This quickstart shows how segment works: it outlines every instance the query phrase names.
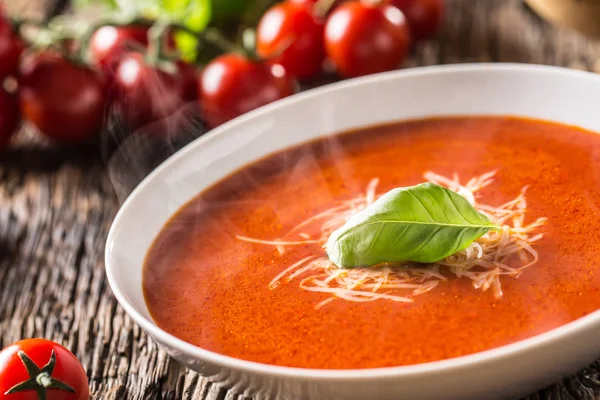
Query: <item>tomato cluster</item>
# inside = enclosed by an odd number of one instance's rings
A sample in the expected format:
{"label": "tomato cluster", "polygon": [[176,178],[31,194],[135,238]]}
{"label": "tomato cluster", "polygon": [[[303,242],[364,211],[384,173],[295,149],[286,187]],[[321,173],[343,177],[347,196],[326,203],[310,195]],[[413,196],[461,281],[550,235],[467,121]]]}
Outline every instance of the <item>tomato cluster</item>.
{"label": "tomato cluster", "polygon": [[[399,67],[407,56],[412,42],[431,38],[436,32],[442,21],[444,10],[443,0],[354,0],[350,1],[334,0],[289,0],[274,6],[266,12],[258,26],[257,33],[257,50],[260,55],[274,63],[279,63],[291,74],[300,79],[311,78],[321,71],[325,60],[329,59],[342,77],[355,77],[389,70]],[[323,3],[330,5],[330,9],[322,10]]]}
{"label": "tomato cluster", "polygon": [[[117,111],[124,125],[133,130],[166,119],[187,103],[199,108],[206,125],[215,127],[253,109],[290,95],[296,91],[298,81],[308,80],[321,74],[329,64],[342,77],[355,77],[394,69],[402,65],[414,41],[427,39],[434,35],[442,20],[444,7],[442,0],[287,0],[275,4],[263,15],[256,29],[256,40],[253,48],[240,53],[226,52],[209,62],[201,71],[197,66],[171,58],[168,69],[155,58],[149,57],[149,25],[101,26],[85,44],[63,46],[62,52],[54,50],[28,51],[25,42],[12,22],[0,13],[0,82],[12,77],[16,79],[17,89],[12,92],[0,88],[0,149],[6,144],[19,125],[21,115],[39,128],[41,133],[58,142],[80,142],[92,139],[100,132],[108,111]],[[167,31],[164,47],[171,55],[176,49],[171,32]]]}

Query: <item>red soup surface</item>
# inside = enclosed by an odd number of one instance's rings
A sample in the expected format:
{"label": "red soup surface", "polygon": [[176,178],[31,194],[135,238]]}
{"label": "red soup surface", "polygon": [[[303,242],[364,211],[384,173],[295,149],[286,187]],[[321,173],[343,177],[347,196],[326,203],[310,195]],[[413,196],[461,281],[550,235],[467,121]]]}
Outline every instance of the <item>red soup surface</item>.
{"label": "red soup surface", "polygon": [[[142,285],[151,315],[162,329],[198,347],[237,358],[281,366],[332,369],[349,369],[409,365],[461,356],[508,344],[555,328],[600,309],[600,232],[597,228],[600,206],[600,136],[580,129],[552,123],[508,117],[463,117],[410,121],[357,130],[274,154],[229,176],[184,206],[161,231],[147,256]],[[496,206],[514,198],[527,185],[528,221],[547,216],[547,223],[539,229],[545,236],[534,244],[540,260],[518,276],[502,279],[503,296],[497,299],[491,291],[475,290],[470,279],[451,277],[429,292],[414,298],[414,303],[398,303],[386,300],[358,303],[337,299],[317,310],[314,305],[328,298],[328,294],[305,291],[294,281],[269,291],[269,282],[290,265],[308,255],[325,252],[313,245],[292,246],[281,256],[275,247],[238,240],[237,235],[266,239],[277,238],[301,222],[340,201],[362,194],[371,178],[380,178],[379,192],[424,182],[423,173],[430,170],[449,177],[456,173],[464,180],[497,169],[494,182],[480,192],[483,202]]]}

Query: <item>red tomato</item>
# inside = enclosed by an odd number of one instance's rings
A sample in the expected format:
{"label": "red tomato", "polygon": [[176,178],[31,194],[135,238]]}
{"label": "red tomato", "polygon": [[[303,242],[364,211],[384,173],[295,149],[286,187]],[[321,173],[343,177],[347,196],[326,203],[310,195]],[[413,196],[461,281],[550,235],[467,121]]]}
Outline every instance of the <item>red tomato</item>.
{"label": "red tomato", "polygon": [[93,60],[104,67],[109,67],[111,63],[115,62],[125,53],[129,52],[128,45],[136,45],[145,47],[148,43],[147,35],[148,27],[138,26],[119,27],[109,26],[105,26],[98,29],[92,36],[90,43],[90,50]]}
{"label": "red tomato", "polygon": [[37,126],[42,133],[55,140],[67,142],[79,142],[88,140],[100,131],[103,120],[104,107],[106,103],[106,84],[102,75],[86,67],[74,64],[53,53],[45,52],[33,56],[23,63],[19,82],[20,104],[24,116]]}
{"label": "red tomato", "polygon": [[325,45],[327,53],[341,75],[347,77],[354,77],[396,69],[405,59],[408,53],[410,44],[410,33],[404,16],[400,10],[395,7],[385,4],[375,4],[358,1],[353,1],[344,4],[335,9],[327,21],[325,31]]}
{"label": "red tomato", "polygon": [[[321,0],[287,0],[287,2],[302,5],[313,6]],[[329,7],[329,11],[331,11],[337,6],[347,0],[332,0],[333,2]]]}
{"label": "red tomato", "polygon": [[89,392],[87,376],[81,364],[71,352],[57,343],[41,339],[26,339],[13,344],[0,352],[0,400],[38,400],[43,398],[47,400],[89,400]]}
{"label": "red tomato", "polygon": [[[90,50],[93,61],[99,64],[106,73],[112,75],[122,57],[133,51],[134,46],[146,48],[148,44],[148,26],[127,26],[121,27],[109,26],[105,26],[98,29],[92,36],[90,43]],[[169,36],[169,49],[173,50],[175,47],[174,37]]]}
{"label": "red tomato", "polygon": [[178,110],[187,102],[194,100],[195,95],[191,94],[190,84],[195,91],[196,76],[194,72],[193,83],[191,76],[191,66],[181,63],[177,63],[177,71],[172,74],[154,68],[147,63],[141,54],[135,53],[130,53],[121,60],[116,69],[114,80],[114,86],[115,103],[122,115],[125,123],[129,124],[134,129],[168,117]]}
{"label": "red tomato", "polygon": [[18,104],[18,97],[3,90],[0,90],[0,151],[6,146],[17,129],[20,121],[20,112]]}
{"label": "red tomato", "polygon": [[323,22],[313,14],[311,7],[303,5],[283,2],[271,7],[262,17],[257,29],[257,53],[262,57],[268,59],[274,63],[282,65],[289,74],[301,78],[308,78],[320,73],[325,57],[325,53],[323,44],[324,26]]}
{"label": "red tomato", "polygon": [[21,55],[24,49],[24,45],[19,36],[15,33],[11,24],[2,14],[2,9],[0,6],[0,81],[8,76],[14,76],[18,74],[20,59]]}
{"label": "red tomato", "polygon": [[416,40],[425,40],[434,36],[442,23],[445,9],[444,0],[388,0],[388,3],[400,9],[404,14],[411,29],[412,36]]}
{"label": "red tomato", "polygon": [[194,101],[198,99],[198,89],[197,91],[198,77],[199,75],[194,65],[179,61],[177,65],[181,76],[183,92],[182,97],[185,102],[189,102]]}
{"label": "red tomato", "polygon": [[277,100],[293,94],[295,89],[295,82],[280,65],[268,65],[260,62],[256,62],[236,54],[225,54],[212,61],[202,73],[199,86],[199,96],[201,100],[201,106],[205,120],[210,127],[214,127],[224,123],[242,114]]}

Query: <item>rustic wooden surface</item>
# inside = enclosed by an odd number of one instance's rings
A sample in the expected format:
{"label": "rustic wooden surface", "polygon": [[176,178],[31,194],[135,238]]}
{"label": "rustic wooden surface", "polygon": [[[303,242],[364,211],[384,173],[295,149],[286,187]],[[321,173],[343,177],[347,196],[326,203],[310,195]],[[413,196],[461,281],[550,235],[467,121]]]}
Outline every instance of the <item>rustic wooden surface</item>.
{"label": "rustic wooden surface", "polygon": [[[102,400],[125,399],[202,399],[211,400],[238,399],[237,395],[210,384],[194,373],[185,370],[156,347],[120,308],[110,292],[103,269],[103,252],[106,235],[119,204],[105,170],[103,157],[95,150],[78,151],[52,148],[20,139],[8,153],[0,154],[0,348],[23,337],[43,337],[63,343],[77,354],[88,372],[93,398]],[[528,11],[519,0],[450,0],[447,21],[439,39],[418,47],[410,66],[461,62],[502,61],[550,64],[600,72],[600,42],[588,40],[577,33],[548,26]],[[531,399],[600,399],[600,361],[575,375],[528,398]],[[30,15],[42,15],[50,0],[4,0],[11,11],[22,10]]]}

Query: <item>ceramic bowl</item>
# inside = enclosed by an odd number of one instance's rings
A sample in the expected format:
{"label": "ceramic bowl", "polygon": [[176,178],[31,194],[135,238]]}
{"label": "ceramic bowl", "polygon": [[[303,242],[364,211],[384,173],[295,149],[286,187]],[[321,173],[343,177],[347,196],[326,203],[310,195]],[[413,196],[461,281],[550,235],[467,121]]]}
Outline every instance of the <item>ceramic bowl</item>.
{"label": "ceramic bowl", "polygon": [[106,270],[113,292],[124,309],[159,345],[178,361],[217,382],[258,399],[312,400],[417,399],[439,400],[500,399],[525,395],[585,366],[600,356],[600,310],[553,330],[516,343],[463,357],[416,365],[387,368],[354,370],[323,370],[291,368],[260,364],[228,357],[189,344],[158,328],[150,316],[142,292],[142,266],[145,255],[155,237],[173,213],[204,189],[248,163],[282,149],[341,131],[390,121],[435,116],[468,115],[506,115],[525,116],[574,125],[600,133],[600,75],[550,67],[504,64],[476,64],[419,68],[381,74],[334,84],[299,94],[247,114],[216,129],[192,143],[169,159],[142,182],[124,203],[113,224],[106,246]]}

